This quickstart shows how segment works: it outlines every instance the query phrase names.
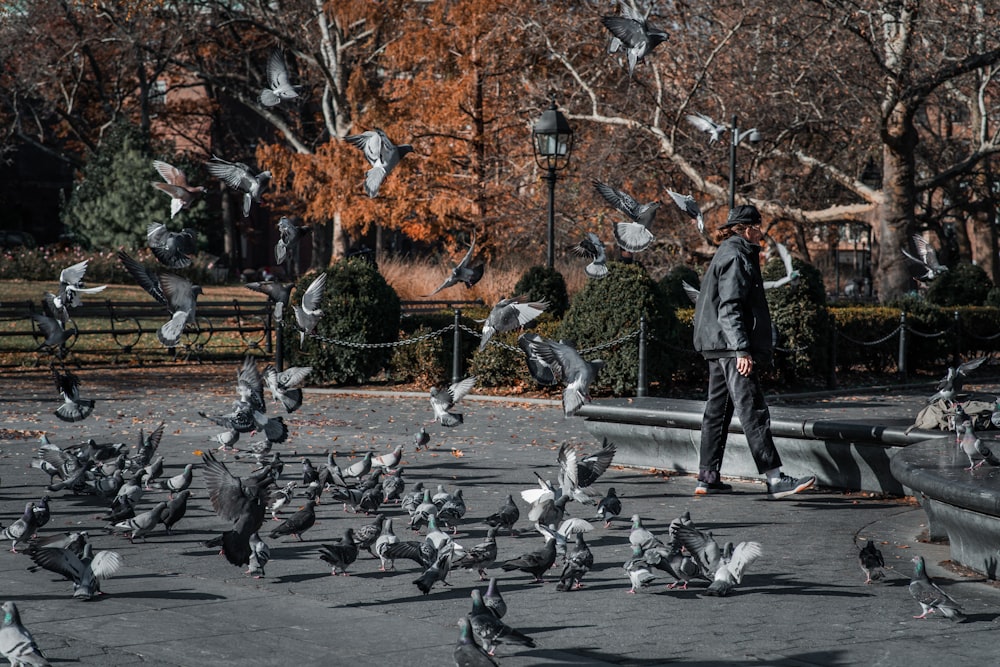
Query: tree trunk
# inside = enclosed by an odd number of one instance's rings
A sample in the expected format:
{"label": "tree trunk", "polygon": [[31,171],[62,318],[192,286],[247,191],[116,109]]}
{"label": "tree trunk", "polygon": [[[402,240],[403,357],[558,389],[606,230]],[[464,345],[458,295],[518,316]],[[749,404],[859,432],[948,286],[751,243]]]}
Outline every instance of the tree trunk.
{"label": "tree trunk", "polygon": [[910,115],[904,107],[898,105],[887,118],[886,140],[883,146],[883,186],[884,200],[873,243],[876,256],[874,264],[877,268],[874,279],[879,301],[883,303],[898,299],[915,287],[907,260],[902,254],[901,249],[910,246],[909,240],[914,228],[915,192],[915,148],[919,139]]}

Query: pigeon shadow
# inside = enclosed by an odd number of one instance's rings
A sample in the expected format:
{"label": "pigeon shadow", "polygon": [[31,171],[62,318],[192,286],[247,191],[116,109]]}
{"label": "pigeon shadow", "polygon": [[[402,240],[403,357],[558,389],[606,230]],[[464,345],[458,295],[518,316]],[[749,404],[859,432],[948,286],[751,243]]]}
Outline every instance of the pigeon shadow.
{"label": "pigeon shadow", "polygon": [[799,581],[785,575],[758,574],[747,578],[744,583],[744,587],[765,591],[770,594],[782,594],[836,597],[872,597],[873,593],[861,591],[843,586],[838,586],[827,583],[819,583]]}
{"label": "pigeon shadow", "polygon": [[204,601],[215,600],[227,600],[225,596],[208,593],[193,591],[188,592],[190,589],[180,589],[178,590],[150,592],[146,591],[137,591],[118,593],[114,593],[112,597],[119,598],[154,599],[177,600],[200,600]]}
{"label": "pigeon shadow", "polygon": [[[670,661],[662,658],[642,659],[630,655],[626,664],[622,656],[582,647],[578,647],[568,651],[563,651],[548,649],[535,649],[518,652],[517,656],[530,656],[537,657],[540,661],[544,658],[544,664],[556,667],[566,667],[590,664],[625,664],[632,665],[637,667],[663,665]],[[711,664],[721,667],[736,663],[713,662]]]}
{"label": "pigeon shadow", "polygon": [[273,577],[271,580],[276,583],[299,583],[312,580],[327,578],[331,577],[330,572],[317,572],[315,573],[307,573],[291,575],[284,575],[277,577]]}

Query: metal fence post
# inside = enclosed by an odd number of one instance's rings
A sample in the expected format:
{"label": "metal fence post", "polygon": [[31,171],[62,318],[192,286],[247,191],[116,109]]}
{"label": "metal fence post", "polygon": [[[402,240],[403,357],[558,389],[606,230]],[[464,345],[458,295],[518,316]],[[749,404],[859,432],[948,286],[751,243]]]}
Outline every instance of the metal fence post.
{"label": "metal fence post", "polygon": [[455,309],[454,314],[453,351],[452,378],[452,384],[457,383],[461,381],[461,330],[460,323],[461,309]]}
{"label": "metal fence post", "polygon": [[[275,339],[274,348],[274,361],[277,372],[283,372],[283,332],[284,328],[281,322],[276,322],[274,328],[274,335]],[[270,331],[268,334],[268,345],[270,345]],[[270,313],[268,316],[269,323],[271,319]]]}
{"label": "metal fence post", "polygon": [[905,379],[907,372],[906,360],[907,342],[907,333],[906,312],[901,310],[900,325],[900,331],[898,357],[898,373],[901,378]]}
{"label": "metal fence post", "polygon": [[959,312],[960,311],[956,310],[953,312],[955,332],[955,344],[954,355],[951,366],[956,367],[960,364],[961,354],[961,322]]}
{"label": "metal fence post", "polygon": [[837,387],[837,361],[838,339],[838,333],[835,320],[831,324],[830,349],[829,370],[827,380],[827,387],[832,389]]}
{"label": "metal fence post", "polygon": [[647,355],[646,351],[647,333],[647,327],[645,313],[640,316],[639,330],[637,388],[636,393],[637,397],[645,397],[647,394],[647,384],[646,369]]}

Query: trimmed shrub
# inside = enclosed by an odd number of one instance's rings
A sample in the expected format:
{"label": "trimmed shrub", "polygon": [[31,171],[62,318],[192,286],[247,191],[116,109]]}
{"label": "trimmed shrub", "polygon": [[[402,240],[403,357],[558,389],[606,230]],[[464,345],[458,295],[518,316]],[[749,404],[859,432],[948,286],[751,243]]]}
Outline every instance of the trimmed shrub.
{"label": "trimmed shrub", "polygon": [[[364,383],[388,365],[393,353],[392,347],[358,347],[337,344],[332,340],[358,344],[378,344],[395,342],[398,338],[401,309],[400,299],[371,263],[352,257],[338,261],[326,269],[327,281],[321,305],[323,314],[314,333],[329,340],[320,340],[307,336],[301,351],[293,315],[285,320],[285,353],[289,365],[312,366],[313,372],[309,379],[316,383]],[[310,273],[299,280],[293,293],[293,304],[297,302],[317,274]]]}
{"label": "trimmed shrub", "polygon": [[[793,258],[793,268],[800,274],[797,279],[780,287],[769,289],[766,293],[773,324],[778,334],[774,359],[774,368],[779,380],[787,382],[797,381],[807,384],[826,384],[829,374],[829,354],[831,342],[830,317],[826,307],[825,290],[822,276],[817,268]],[[786,270],[780,258],[774,258],[763,267],[762,275],[765,280],[776,280],[785,275]]]}
{"label": "trimmed shrub", "polygon": [[932,281],[926,293],[927,302],[943,307],[964,306],[981,306],[986,304],[989,293],[994,286],[989,277],[983,269],[966,261],[962,261]]}
{"label": "trimmed shrub", "polygon": [[675,309],[692,308],[692,302],[683,287],[684,281],[695,288],[700,290],[700,276],[694,269],[685,265],[679,265],[675,267],[660,280],[659,287],[664,294],[667,300]]}
{"label": "trimmed shrub", "polygon": [[429,336],[435,329],[425,326],[420,326],[409,335],[404,335],[399,338],[401,343],[409,339],[414,340],[427,336],[421,340],[394,347],[391,362],[391,378],[393,382],[408,383],[419,383],[428,387],[443,384],[448,377],[449,363],[446,359],[445,351],[451,349],[450,345],[446,346],[446,340],[440,335]]}
{"label": "trimmed shrub", "polygon": [[[477,376],[477,386],[486,387],[513,387],[521,389],[536,389],[541,388],[530,376],[524,354],[517,346],[517,340],[524,331],[519,330],[496,335],[484,350],[474,349],[469,373]],[[524,328],[547,338],[555,338],[560,323],[547,314],[543,314]],[[493,340],[503,344],[493,344]]]}
{"label": "trimmed shrub", "polygon": [[[591,280],[574,298],[558,330],[558,337],[573,342],[578,350],[606,344],[638,331],[641,316],[645,315],[651,339],[647,346],[647,377],[649,381],[668,382],[672,374],[678,327],[674,311],[657,285],[641,265],[608,262],[609,274],[602,280]],[[584,359],[602,358],[606,363],[592,388],[621,395],[636,388],[638,368],[638,335],[610,347],[583,353]]]}
{"label": "trimmed shrub", "polygon": [[515,286],[513,296],[526,295],[530,301],[546,301],[550,305],[545,311],[557,319],[562,317],[566,310],[569,302],[566,284],[562,274],[553,268],[549,268],[545,266],[533,266],[525,272]]}

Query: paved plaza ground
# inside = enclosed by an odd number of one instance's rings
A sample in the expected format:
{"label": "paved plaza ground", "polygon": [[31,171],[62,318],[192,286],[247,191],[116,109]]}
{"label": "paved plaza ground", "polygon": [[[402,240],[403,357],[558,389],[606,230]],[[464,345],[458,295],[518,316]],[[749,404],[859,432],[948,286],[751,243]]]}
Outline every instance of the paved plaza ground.
{"label": "paved plaza ground", "polygon": [[[624,515],[608,530],[597,520],[586,538],[597,560],[581,591],[556,592],[559,564],[539,585],[527,574],[491,568],[510,607],[505,622],[536,638],[537,649],[502,644],[496,654],[500,665],[918,665],[995,663],[1000,588],[947,567],[948,547],[918,541],[926,517],[914,502],[820,489],[784,501],[768,502],[762,484],[738,480],[733,495],[694,498],[694,478],[614,467],[594,485],[603,493],[612,485],[623,499]],[[378,572],[378,561],[363,553],[345,577],[334,577],[318,555],[319,546],[371,519],[345,512],[339,503],[326,501],[318,507],[318,521],[299,543],[293,538],[269,539],[272,557],[263,579],[252,579],[202,543],[228,527],[210,508],[198,464],[188,514],[168,537],[161,528],[134,545],[103,530],[101,500],[60,491],[52,494],[52,519],[39,535],[87,529],[96,548],[117,550],[126,561],[122,572],[102,585],[106,595],[88,603],[72,599],[72,584],[47,571],[29,572],[29,556],[0,550],[5,598],[17,602],[24,621],[54,665],[451,665],[458,619],[469,611],[471,589],[483,586],[474,572],[454,571],[425,597],[413,584],[421,569],[411,561],[397,561],[395,572]],[[528,527],[526,506],[517,493],[536,484],[533,472],[555,480],[557,450],[564,441],[581,442],[590,452],[599,448],[579,418],[564,419],[556,401],[481,400],[471,396],[460,407],[466,423],[450,430],[433,423],[425,395],[309,391],[301,410],[285,417],[292,435],[277,449],[287,462],[281,481],[299,480],[303,455],[318,463],[332,450],[343,467],[369,450],[382,454],[403,443],[406,481],[463,490],[469,510],[454,539],[468,548],[483,540],[486,518],[511,492],[522,510],[520,537],[499,536],[500,561],[540,547],[543,540]],[[92,417],[73,425],[57,421],[50,377],[46,373],[0,372],[0,406],[3,416],[0,462],[0,522],[7,525],[19,516],[26,502],[42,497],[48,476],[29,465],[42,432],[60,447],[85,441],[137,443],[139,431],[167,423],[160,451],[166,458],[166,477],[200,460],[194,453],[218,447],[209,438],[220,430],[196,412],[225,413],[233,400],[236,368],[190,366],[79,370],[85,394],[99,401]],[[685,512],[720,541],[758,540],[765,552],[730,598],[703,597],[704,584],[695,583],[687,590],[669,590],[667,576],[648,591],[631,596],[621,565],[629,556],[629,516],[637,513],[654,533],[664,534],[670,520]],[[969,620],[959,625],[941,618],[912,619],[921,610],[906,590],[916,554],[926,557],[932,575],[965,609]],[[923,393],[878,393],[817,398],[823,411],[867,410],[872,414],[916,414]],[[870,537],[878,543],[890,568],[886,582],[867,586],[857,560],[858,545]],[[405,528],[405,511],[387,506],[400,539],[423,539]],[[232,453],[218,455],[235,475],[246,475],[252,464]],[[431,435],[430,448],[414,453],[411,437],[424,424]],[[570,503],[570,515],[592,519],[594,508]],[[139,509],[152,507],[166,492],[146,492]]]}

